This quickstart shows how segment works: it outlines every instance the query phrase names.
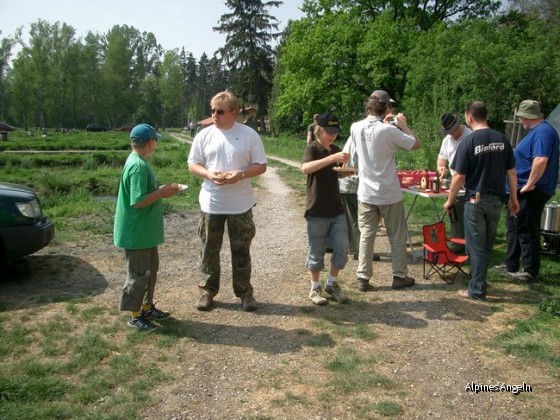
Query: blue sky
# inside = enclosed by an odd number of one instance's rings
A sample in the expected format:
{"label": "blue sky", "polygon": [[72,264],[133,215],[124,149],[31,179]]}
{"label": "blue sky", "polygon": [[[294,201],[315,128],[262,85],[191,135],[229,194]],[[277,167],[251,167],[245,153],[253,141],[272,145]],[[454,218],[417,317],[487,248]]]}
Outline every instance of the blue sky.
{"label": "blue sky", "polygon": [[[40,19],[53,23],[58,22],[68,24],[76,29],[78,37],[83,37],[88,31],[105,33],[115,25],[130,25],[141,31],[152,32],[165,50],[185,47],[185,51],[191,51],[198,60],[204,51],[210,57],[225,41],[225,36],[213,31],[212,27],[217,26],[220,16],[229,11],[224,0],[64,0],[0,0],[0,25],[1,37],[13,35],[17,27],[23,26],[23,32],[26,37],[29,32],[30,24]],[[268,11],[280,21],[279,29],[283,30],[289,19],[300,19],[304,14],[299,10],[304,0],[283,0],[284,4],[277,8],[272,8]]]}

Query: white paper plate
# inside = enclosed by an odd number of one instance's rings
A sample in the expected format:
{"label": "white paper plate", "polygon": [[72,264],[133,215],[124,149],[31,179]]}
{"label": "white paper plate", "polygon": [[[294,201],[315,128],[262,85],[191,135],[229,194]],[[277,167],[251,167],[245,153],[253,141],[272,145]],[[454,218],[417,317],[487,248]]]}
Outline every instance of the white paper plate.
{"label": "white paper plate", "polygon": [[178,184],[179,188],[179,191],[183,191],[187,189],[188,189],[188,185],[184,184]]}
{"label": "white paper plate", "polygon": [[355,172],[356,170],[356,168],[354,167],[343,167],[345,168],[339,167],[334,167],[333,170],[337,172]]}

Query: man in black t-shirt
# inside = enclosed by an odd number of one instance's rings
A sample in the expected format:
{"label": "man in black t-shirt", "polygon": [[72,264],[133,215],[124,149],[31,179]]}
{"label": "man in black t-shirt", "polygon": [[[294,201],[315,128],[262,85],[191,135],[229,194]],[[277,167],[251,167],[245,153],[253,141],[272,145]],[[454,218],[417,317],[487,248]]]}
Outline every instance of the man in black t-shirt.
{"label": "man in black t-shirt", "polygon": [[460,143],[450,168],[454,170],[449,195],[444,207],[449,212],[463,184],[465,188],[465,208],[463,217],[467,252],[469,256],[471,268],[471,278],[468,289],[459,292],[462,297],[478,300],[486,299],[487,282],[486,277],[503,203],[506,199],[506,180],[512,192],[509,197],[508,206],[511,215],[515,215],[519,209],[516,192],[517,182],[513,149],[503,134],[489,128],[487,120],[487,109],[483,102],[475,101],[468,105],[465,114],[465,120],[473,132]]}

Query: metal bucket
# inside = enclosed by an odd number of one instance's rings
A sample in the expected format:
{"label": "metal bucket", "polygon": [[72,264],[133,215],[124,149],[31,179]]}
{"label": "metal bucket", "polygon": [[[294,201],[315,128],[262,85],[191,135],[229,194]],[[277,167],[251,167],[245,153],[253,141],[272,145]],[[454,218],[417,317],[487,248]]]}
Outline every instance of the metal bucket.
{"label": "metal bucket", "polygon": [[560,204],[553,202],[546,205],[542,214],[541,221],[541,230],[548,231],[546,232],[560,233]]}

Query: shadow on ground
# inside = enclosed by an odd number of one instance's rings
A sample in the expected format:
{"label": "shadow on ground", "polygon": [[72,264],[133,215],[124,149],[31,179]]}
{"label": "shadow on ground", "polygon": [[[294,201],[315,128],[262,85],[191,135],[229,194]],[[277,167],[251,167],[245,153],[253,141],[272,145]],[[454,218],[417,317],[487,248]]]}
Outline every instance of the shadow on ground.
{"label": "shadow on ground", "polygon": [[33,255],[4,265],[0,279],[0,311],[28,308],[44,305],[52,302],[63,301],[100,294],[104,292],[108,284],[104,276],[93,266],[81,259],[75,257],[63,255]]}
{"label": "shadow on ground", "polygon": [[335,340],[328,333],[315,333],[303,328],[287,330],[279,328],[260,325],[250,326],[231,325],[203,322],[192,320],[171,320],[166,323],[166,328],[161,330],[159,334],[190,338],[201,344],[241,347],[247,347],[259,352],[271,354],[278,354],[298,351],[305,347],[335,347]]}

